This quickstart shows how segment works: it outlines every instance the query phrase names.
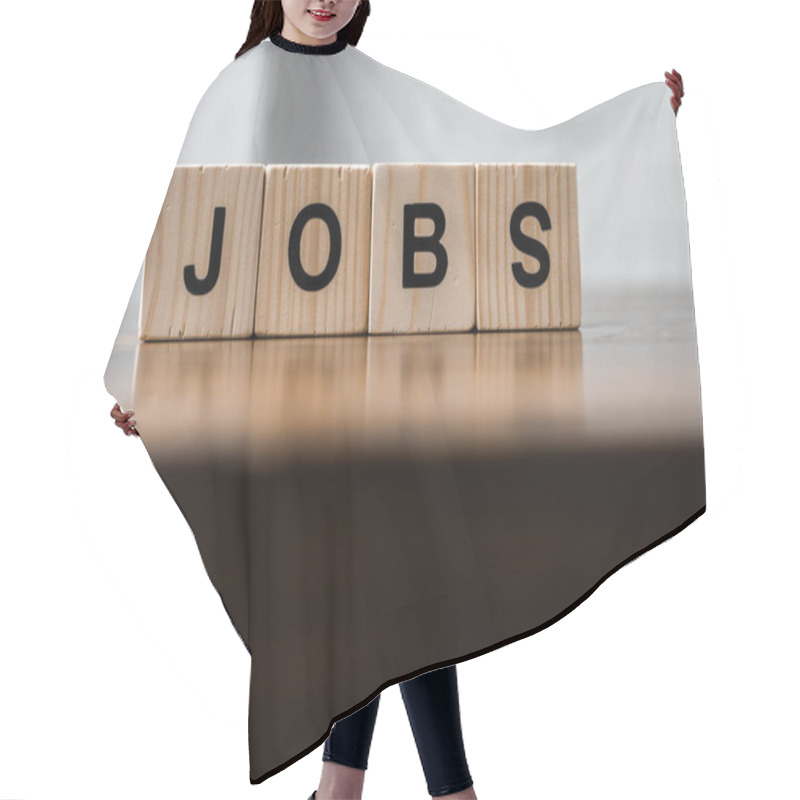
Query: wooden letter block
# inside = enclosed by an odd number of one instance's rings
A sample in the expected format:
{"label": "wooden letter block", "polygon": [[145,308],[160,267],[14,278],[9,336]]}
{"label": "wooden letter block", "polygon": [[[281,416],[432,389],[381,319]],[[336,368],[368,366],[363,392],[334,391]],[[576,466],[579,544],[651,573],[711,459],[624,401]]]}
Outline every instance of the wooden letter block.
{"label": "wooden letter block", "polygon": [[266,167],[265,197],[256,300],[255,332],[258,337],[366,333],[369,293],[369,247],[371,204],[371,169],[368,165],[338,166],[279,165]]}
{"label": "wooden letter block", "polygon": [[580,267],[577,204],[577,175],[575,164],[477,164],[477,330],[538,329],[577,328],[581,319]]}
{"label": "wooden letter block", "polygon": [[471,330],[475,324],[475,167],[470,164],[441,165],[437,164],[376,164],[374,168],[369,333],[405,333]]}
{"label": "wooden letter block", "polygon": [[140,339],[238,338],[252,336],[264,178],[264,167],[256,165],[176,167],[145,260],[139,330]]}

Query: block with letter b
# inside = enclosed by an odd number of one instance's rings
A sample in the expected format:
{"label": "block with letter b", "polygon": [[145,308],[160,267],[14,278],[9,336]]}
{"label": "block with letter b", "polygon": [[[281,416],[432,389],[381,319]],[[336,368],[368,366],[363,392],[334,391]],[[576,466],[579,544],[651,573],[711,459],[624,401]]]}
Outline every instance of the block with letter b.
{"label": "block with letter b", "polygon": [[366,332],[369,291],[369,246],[371,207],[371,171],[369,165],[269,165],[267,169],[256,303],[255,336],[335,335]]}
{"label": "block with letter b", "polygon": [[477,330],[542,329],[578,328],[581,320],[581,299],[576,166],[572,164],[477,164]]}
{"label": "block with letter b", "polygon": [[409,333],[471,330],[475,323],[475,167],[471,164],[399,164],[374,165],[369,333]]}
{"label": "block with letter b", "polygon": [[180,166],[175,169],[145,259],[139,329],[140,339],[240,338],[252,336],[264,178],[264,167],[257,166]]}

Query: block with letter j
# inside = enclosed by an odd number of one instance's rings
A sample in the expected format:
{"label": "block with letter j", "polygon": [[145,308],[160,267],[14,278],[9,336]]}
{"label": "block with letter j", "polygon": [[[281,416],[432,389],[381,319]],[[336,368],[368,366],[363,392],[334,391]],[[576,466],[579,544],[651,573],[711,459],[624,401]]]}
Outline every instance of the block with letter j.
{"label": "block with letter j", "polygon": [[251,337],[254,330],[255,296],[259,254],[259,243],[264,184],[264,166],[180,166],[175,169],[145,260],[139,330],[141,340],[168,340]]}

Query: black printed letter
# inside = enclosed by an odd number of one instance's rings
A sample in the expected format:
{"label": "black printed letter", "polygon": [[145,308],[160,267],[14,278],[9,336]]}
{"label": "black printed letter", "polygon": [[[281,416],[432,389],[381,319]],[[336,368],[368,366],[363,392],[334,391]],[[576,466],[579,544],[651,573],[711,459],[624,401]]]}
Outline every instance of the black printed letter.
{"label": "black printed letter", "polygon": [[[403,288],[431,287],[440,284],[444,278],[448,267],[448,258],[446,250],[440,241],[445,230],[445,216],[441,207],[433,203],[418,203],[404,205],[403,258],[403,275],[402,284]],[[414,257],[416,252],[430,252],[436,257],[436,267],[432,273],[414,273]],[[415,232],[415,221],[419,218],[430,218],[434,223],[434,233],[430,236],[417,236]]]}
{"label": "black printed letter", "polygon": [[[339,221],[333,209],[328,205],[321,203],[313,203],[303,208],[298,215],[293,224],[289,237],[288,254],[290,272],[297,286],[307,291],[317,291],[326,287],[333,279],[338,269],[341,257],[342,243],[342,234]],[[323,271],[317,275],[310,275],[304,270],[300,256],[300,249],[303,232],[307,223],[314,218],[322,220],[328,227],[330,239],[330,244],[328,261]]]}
{"label": "black printed letter", "polygon": [[551,223],[548,213],[544,206],[537,202],[526,202],[519,205],[513,212],[510,223],[510,234],[513,243],[517,249],[537,259],[540,263],[540,269],[534,273],[527,272],[523,267],[522,262],[512,262],[512,270],[514,277],[519,284],[526,288],[534,288],[543,284],[549,275],[550,259],[548,251],[541,242],[526,235],[521,228],[522,221],[525,217],[532,216],[538,220],[543,231],[551,230]]}
{"label": "black printed letter", "polygon": [[219,276],[225,219],[226,207],[215,207],[214,212],[211,246],[208,271],[205,278],[199,279],[196,272],[195,265],[184,266],[184,282],[187,289],[192,295],[203,295],[209,293],[215,286]]}

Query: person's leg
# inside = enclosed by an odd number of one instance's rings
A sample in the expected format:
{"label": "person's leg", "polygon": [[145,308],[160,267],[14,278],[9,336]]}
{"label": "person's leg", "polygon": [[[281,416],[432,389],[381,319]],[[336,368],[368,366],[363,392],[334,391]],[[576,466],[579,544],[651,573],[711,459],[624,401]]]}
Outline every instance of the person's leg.
{"label": "person's leg", "polygon": [[459,798],[475,797],[472,780],[466,759],[461,726],[456,669],[455,665],[449,667],[428,672],[400,684],[401,691],[431,797],[455,796]]}
{"label": "person's leg", "polygon": [[354,713],[336,722],[324,745],[322,774],[315,800],[360,800],[379,704],[380,694],[371,702]]}

